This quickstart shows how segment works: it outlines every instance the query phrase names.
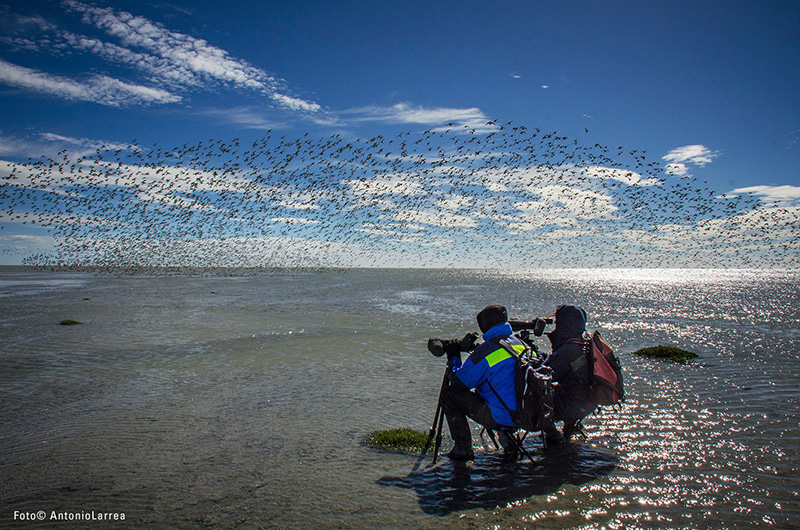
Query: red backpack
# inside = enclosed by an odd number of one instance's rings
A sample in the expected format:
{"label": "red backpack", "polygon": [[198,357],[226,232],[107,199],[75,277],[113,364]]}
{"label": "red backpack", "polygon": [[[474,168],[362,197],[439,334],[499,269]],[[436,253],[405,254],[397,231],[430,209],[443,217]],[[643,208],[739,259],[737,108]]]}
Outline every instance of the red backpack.
{"label": "red backpack", "polygon": [[605,406],[617,404],[624,401],[624,393],[623,378],[620,363],[609,344],[600,336],[599,332],[594,331],[589,340],[572,339],[568,342],[579,343],[583,344],[590,375],[589,388],[589,395],[594,403]]}
{"label": "red backpack", "polygon": [[594,331],[587,345],[587,354],[592,380],[590,384],[590,394],[593,400],[599,405],[613,405],[624,400],[624,394],[623,379],[620,362],[607,342],[600,336],[599,332]]}

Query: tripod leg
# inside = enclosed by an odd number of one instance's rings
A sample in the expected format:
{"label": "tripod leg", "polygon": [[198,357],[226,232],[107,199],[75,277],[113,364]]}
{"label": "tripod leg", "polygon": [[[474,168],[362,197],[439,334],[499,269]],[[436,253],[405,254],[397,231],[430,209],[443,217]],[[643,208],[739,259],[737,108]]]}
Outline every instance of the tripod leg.
{"label": "tripod leg", "polygon": [[421,456],[426,454],[429,449],[431,444],[435,438],[437,427],[439,420],[440,414],[442,414],[441,399],[438,404],[432,425],[429,430],[428,437],[426,441],[425,445],[421,453]]}
{"label": "tripod leg", "polygon": [[442,395],[448,383],[448,370],[446,369],[440,389],[439,396],[437,402],[437,406],[433,422],[428,434],[428,438],[424,447],[420,455],[425,455],[430,447],[431,442],[434,440],[438,426],[441,422],[440,419],[443,414],[442,407]]}
{"label": "tripod leg", "polygon": [[419,468],[423,458],[429,449],[432,442],[436,440],[433,462],[435,464],[441,439],[441,431],[442,421],[444,417],[444,413],[442,409],[442,396],[445,389],[449,382],[448,377],[449,365],[445,371],[437,403],[437,406],[432,425],[430,429],[426,443],[417,460],[411,472],[415,473]]}
{"label": "tripod leg", "polygon": [[435,437],[438,423],[439,423],[439,419],[443,414],[441,407],[441,400],[437,405],[434,421],[429,431],[429,434],[425,445],[412,469],[411,474],[415,473],[419,468],[425,455],[426,455]]}
{"label": "tripod leg", "polygon": [[442,430],[444,415],[443,411],[439,416],[438,427],[438,431],[436,435],[436,439],[434,447],[434,451],[432,463],[435,464],[437,460],[439,450],[441,445],[442,435]]}
{"label": "tripod leg", "polygon": [[495,448],[495,450],[499,450],[500,446],[495,436],[495,435],[494,431],[485,427],[484,427],[481,432],[481,436],[485,431],[487,433]]}
{"label": "tripod leg", "polygon": [[536,463],[531,455],[524,447],[524,440],[527,435],[527,432],[519,439],[514,438],[517,443],[517,447],[520,453],[527,457],[531,463]]}
{"label": "tripod leg", "polygon": [[528,458],[532,463],[536,463],[531,455],[525,447],[525,437],[529,434],[525,430],[522,436],[518,436],[519,431],[506,431],[505,433],[508,439],[514,447],[514,449],[517,453]]}

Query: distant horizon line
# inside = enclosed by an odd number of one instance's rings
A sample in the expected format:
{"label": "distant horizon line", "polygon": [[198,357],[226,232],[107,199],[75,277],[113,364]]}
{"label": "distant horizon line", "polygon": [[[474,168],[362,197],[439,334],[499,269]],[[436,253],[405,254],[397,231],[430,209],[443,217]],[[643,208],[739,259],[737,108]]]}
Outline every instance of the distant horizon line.
{"label": "distant horizon line", "polygon": [[66,265],[48,265],[0,264],[0,269],[19,269],[61,272],[116,272],[137,271],[141,272],[152,271],[263,271],[271,270],[280,271],[335,271],[358,270],[460,270],[483,271],[587,271],[610,270],[643,271],[707,271],[722,272],[729,271],[800,272],[800,268],[778,267],[755,268],[751,267],[619,267],[612,266],[584,267],[503,267],[409,266],[405,267],[399,266],[390,267],[384,266],[223,266],[122,266]]}

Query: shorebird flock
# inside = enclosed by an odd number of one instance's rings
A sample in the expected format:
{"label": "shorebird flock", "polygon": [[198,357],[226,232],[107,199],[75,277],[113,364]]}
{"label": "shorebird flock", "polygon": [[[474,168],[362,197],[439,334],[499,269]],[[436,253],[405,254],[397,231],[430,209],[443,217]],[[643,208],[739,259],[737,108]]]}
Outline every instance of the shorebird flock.
{"label": "shorebird flock", "polygon": [[25,263],[44,266],[85,267],[131,270],[158,267],[338,267],[367,266],[510,267],[729,267],[779,267],[798,262],[798,207],[764,204],[755,196],[722,194],[692,176],[669,176],[660,162],[648,160],[646,152],[621,146],[607,146],[519,125],[490,121],[481,130],[453,124],[430,130],[360,138],[340,135],[290,137],[270,132],[252,141],[212,139],[176,147],[144,146],[136,140],[125,146],[103,146],[90,153],[61,153],[10,165],[0,175],[0,221],[44,227],[56,240],[55,250],[25,257]]}

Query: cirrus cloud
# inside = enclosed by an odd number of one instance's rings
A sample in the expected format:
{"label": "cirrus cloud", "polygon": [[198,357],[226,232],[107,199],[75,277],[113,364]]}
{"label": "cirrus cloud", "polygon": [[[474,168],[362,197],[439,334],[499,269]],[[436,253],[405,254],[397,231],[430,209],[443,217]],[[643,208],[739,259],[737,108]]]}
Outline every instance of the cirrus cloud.
{"label": "cirrus cloud", "polygon": [[74,101],[86,101],[114,107],[136,104],[171,103],[181,101],[181,96],[173,94],[165,90],[129,83],[103,75],[93,75],[80,80],[72,79],[13,64],[0,59],[0,82],[13,86]]}
{"label": "cirrus cloud", "polygon": [[412,105],[408,103],[398,103],[389,107],[373,106],[367,106],[348,110],[343,112],[344,115],[353,116],[352,121],[373,121],[397,124],[418,124],[430,126],[438,125],[467,128],[480,133],[496,130],[496,126],[492,125],[487,116],[478,108],[458,108],[440,107],[428,108]]}
{"label": "cirrus cloud", "polygon": [[40,17],[27,17],[6,11],[8,34],[0,37],[0,43],[15,51],[49,54],[68,59],[75,54],[92,54],[103,62],[100,66],[125,66],[142,79],[118,79],[98,74],[67,77],[65,73],[56,74],[16,65],[3,61],[0,65],[0,82],[39,93],[74,101],[87,101],[112,106],[158,103],[175,103],[183,100],[182,94],[192,91],[213,90],[221,86],[262,96],[277,107],[290,111],[314,114],[322,108],[319,104],[289,94],[286,82],[261,69],[233,56],[203,39],[173,31],[154,21],[109,7],[100,7],[75,0],[66,0],[60,4],[69,12],[80,15],[82,22],[106,34],[99,37],[70,32]]}

